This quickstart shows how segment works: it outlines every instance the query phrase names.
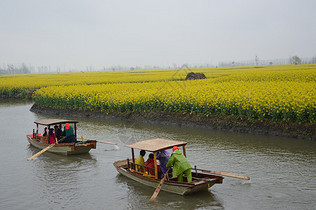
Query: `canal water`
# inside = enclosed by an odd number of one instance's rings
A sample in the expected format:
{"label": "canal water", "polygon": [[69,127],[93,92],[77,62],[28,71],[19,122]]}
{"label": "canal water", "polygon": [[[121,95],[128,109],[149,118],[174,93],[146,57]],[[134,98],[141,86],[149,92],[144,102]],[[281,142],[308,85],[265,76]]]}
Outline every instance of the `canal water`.
{"label": "canal water", "polygon": [[[97,119],[81,118],[61,115],[56,117],[79,120],[78,136],[105,141],[116,142],[118,146],[98,144],[96,150],[91,150],[89,154],[65,157],[46,152],[31,161],[26,159],[40,150],[29,145],[26,139],[26,133],[31,135],[35,120],[46,118],[56,118],[52,116],[36,114],[29,111],[32,104],[28,102],[0,102],[0,109],[0,160],[0,192],[0,209],[150,209],[277,209],[315,209],[316,203],[316,142],[309,140],[242,134],[211,130],[153,124],[143,122],[139,123]],[[187,157],[192,166],[197,165],[199,168],[250,176],[250,181],[225,177],[223,184],[214,185],[209,191],[187,196],[180,196],[161,191],[153,204],[146,204],[154,189],[139,184],[118,174],[113,165],[113,161],[131,158],[130,149],[123,146],[130,143],[151,138],[164,138],[184,141],[188,142],[187,149]]]}

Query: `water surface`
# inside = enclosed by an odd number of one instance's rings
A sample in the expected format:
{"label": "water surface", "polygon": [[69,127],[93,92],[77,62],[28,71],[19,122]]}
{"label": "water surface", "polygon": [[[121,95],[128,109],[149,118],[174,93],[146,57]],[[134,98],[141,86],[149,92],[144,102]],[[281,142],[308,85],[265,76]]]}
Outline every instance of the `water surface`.
{"label": "water surface", "polygon": [[[41,155],[32,161],[26,159],[40,150],[29,145],[26,139],[26,134],[31,134],[36,120],[46,118],[56,118],[56,116],[41,115],[30,112],[31,103],[0,102],[0,129],[1,135],[0,139],[1,177],[0,188],[0,209],[146,209],[150,208],[157,209],[295,209],[313,209],[316,204],[316,142],[308,140],[241,134],[219,131],[145,123],[83,118],[64,116],[57,116],[57,118],[73,119],[79,121],[78,136],[105,141],[118,142],[118,147],[112,145],[98,144],[96,150],[91,150],[89,154],[65,157],[47,152]],[[131,156],[129,148],[124,147],[125,144],[150,138],[163,138],[187,141],[187,156],[192,166],[205,169],[251,176],[251,181],[237,179],[226,177],[223,184],[214,185],[208,192],[199,193],[191,196],[180,196],[161,191],[154,204],[146,204],[155,189],[141,185],[118,174],[112,163],[117,160],[125,159]]]}

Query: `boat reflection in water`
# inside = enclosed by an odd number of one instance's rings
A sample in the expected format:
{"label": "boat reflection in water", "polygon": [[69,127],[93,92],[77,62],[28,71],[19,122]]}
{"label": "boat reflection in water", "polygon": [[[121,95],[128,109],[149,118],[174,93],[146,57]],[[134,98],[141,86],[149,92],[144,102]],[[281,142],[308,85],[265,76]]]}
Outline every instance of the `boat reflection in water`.
{"label": "boat reflection in water", "polygon": [[[45,153],[36,161],[32,163],[33,173],[37,181],[33,183],[33,187],[41,190],[40,197],[39,199],[59,206],[65,208],[70,208],[73,200],[84,203],[87,200],[86,195],[86,189],[94,179],[90,172],[94,170],[97,166],[97,160],[92,156],[89,153],[75,156],[62,156],[52,153]],[[36,148],[29,146],[29,151],[35,152]]]}
{"label": "boat reflection in water", "polygon": [[[208,208],[215,209],[224,209],[223,205],[219,198],[210,191],[206,190],[205,191],[201,191],[197,193],[191,194],[188,196],[180,196],[176,194],[161,191],[156,199],[157,203],[160,209],[165,209],[163,208],[169,209],[173,208],[180,209],[205,209],[203,208],[210,209]],[[119,174],[116,177],[115,183],[121,187],[121,191],[125,193],[124,199],[124,203],[129,203],[130,206],[137,207],[141,209],[148,205],[148,200],[153,193],[154,189],[146,186],[137,182],[133,181],[126,177]],[[149,206],[152,207],[152,205]]]}

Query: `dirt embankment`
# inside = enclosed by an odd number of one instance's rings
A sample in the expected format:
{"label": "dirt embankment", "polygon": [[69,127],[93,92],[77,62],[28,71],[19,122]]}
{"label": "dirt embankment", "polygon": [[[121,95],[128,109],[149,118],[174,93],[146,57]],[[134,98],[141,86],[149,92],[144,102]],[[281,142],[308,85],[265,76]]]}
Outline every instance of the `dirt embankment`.
{"label": "dirt embankment", "polygon": [[59,109],[44,107],[34,104],[31,109],[33,112],[46,114],[60,116],[76,116],[94,118],[116,119],[121,120],[145,122],[149,123],[166,124],[189,127],[200,127],[208,129],[215,129],[243,133],[247,133],[278,136],[300,138],[316,140],[316,123],[277,122],[256,120],[253,120],[232,116],[223,116],[215,115],[207,116],[200,114],[180,113],[162,112],[164,111],[154,112],[125,112],[121,113],[115,112],[87,111],[62,109]]}

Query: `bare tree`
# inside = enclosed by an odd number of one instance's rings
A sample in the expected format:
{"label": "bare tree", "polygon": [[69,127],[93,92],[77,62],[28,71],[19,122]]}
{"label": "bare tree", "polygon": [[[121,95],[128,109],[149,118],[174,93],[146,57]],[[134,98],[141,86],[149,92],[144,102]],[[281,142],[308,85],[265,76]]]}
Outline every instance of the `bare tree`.
{"label": "bare tree", "polygon": [[259,59],[257,55],[255,57],[255,65],[258,65]]}
{"label": "bare tree", "polygon": [[295,55],[296,56],[292,56],[290,59],[290,63],[293,64],[297,65],[302,63],[301,59],[299,57]]}

